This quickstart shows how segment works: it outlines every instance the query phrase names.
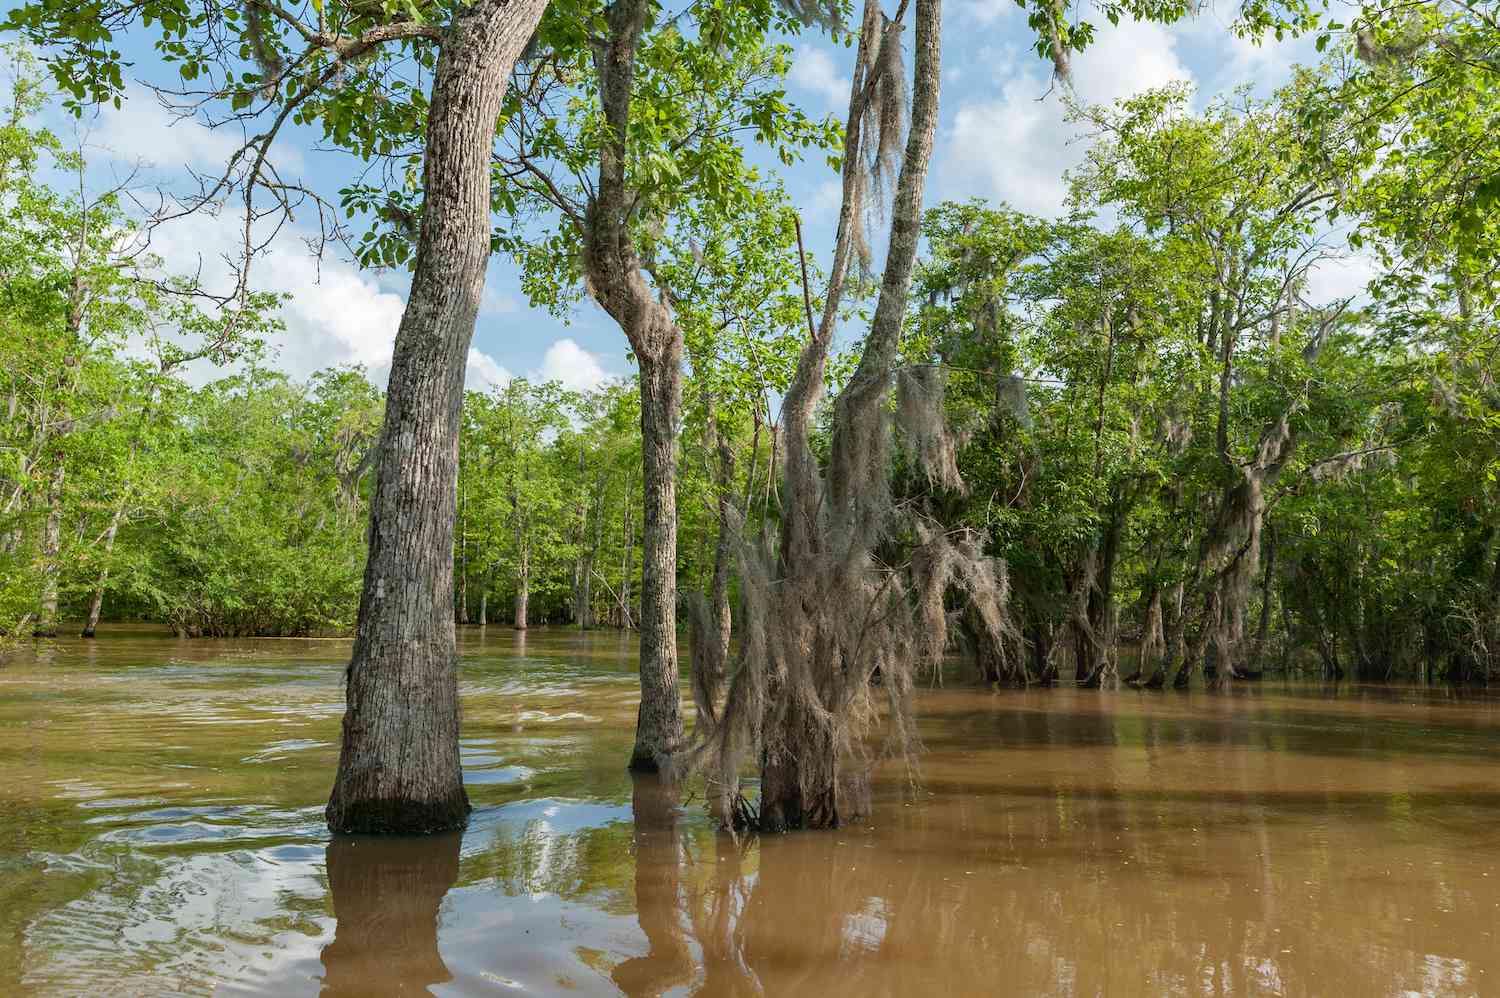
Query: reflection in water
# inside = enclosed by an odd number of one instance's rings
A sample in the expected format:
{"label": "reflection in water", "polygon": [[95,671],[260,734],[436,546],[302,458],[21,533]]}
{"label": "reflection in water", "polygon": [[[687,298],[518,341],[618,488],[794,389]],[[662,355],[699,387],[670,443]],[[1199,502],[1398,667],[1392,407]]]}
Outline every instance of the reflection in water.
{"label": "reflection in water", "polygon": [[523,658],[508,627],[463,635],[464,769],[477,809],[462,840],[327,842],[320,817],[336,750],[345,646],[335,642],[185,642],[126,636],[83,647],[60,641],[47,660],[14,660],[0,675],[0,995],[233,995],[508,994],[764,996],[781,995],[1500,995],[1500,699],[1491,693],[1456,699],[1443,690],[1260,686],[1231,696],[947,689],[920,694],[923,786],[914,793],[897,772],[878,782],[871,820],[836,832],[736,840],[712,830],[691,787],[681,804],[668,787],[625,774],[638,687],[628,638],[530,631]]}
{"label": "reflection in water", "polygon": [[677,788],[653,774],[634,773],[632,790],[633,848],[635,856],[634,892],[639,924],[650,948],[647,954],[625,960],[614,967],[610,977],[626,995],[636,998],[660,995],[692,980],[695,966],[685,938],[680,909],[682,901],[682,868],[686,859],[678,825]]}
{"label": "reflection in water", "polygon": [[371,995],[427,995],[429,985],[445,983],[452,979],[438,948],[439,907],[458,876],[462,834],[454,833],[420,839],[383,839],[337,836],[328,844],[326,856],[328,881],[336,926],[334,939],[322,948],[323,998],[354,998]]}

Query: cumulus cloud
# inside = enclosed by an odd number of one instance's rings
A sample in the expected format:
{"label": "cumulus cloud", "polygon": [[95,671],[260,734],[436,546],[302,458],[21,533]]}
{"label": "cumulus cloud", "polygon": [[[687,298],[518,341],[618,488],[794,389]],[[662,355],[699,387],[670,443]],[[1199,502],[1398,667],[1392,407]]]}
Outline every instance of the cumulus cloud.
{"label": "cumulus cloud", "polygon": [[1222,15],[1210,11],[1174,26],[1172,30],[1184,49],[1192,54],[1196,64],[1202,65],[1202,82],[1208,90],[1229,90],[1249,83],[1257,95],[1264,96],[1290,79],[1292,68],[1298,62],[1315,62],[1318,57],[1312,36],[1301,37],[1287,36],[1280,41],[1269,35],[1257,39],[1237,34]]}
{"label": "cumulus cloud", "polygon": [[[383,388],[388,380],[394,339],[406,305],[406,273],[364,270],[332,248],[318,259],[309,248],[313,230],[296,220],[282,228],[251,265],[251,287],[285,297],[278,315],[285,327],[268,342],[272,365],[299,380],[330,366],[361,365],[373,383]],[[106,109],[78,129],[80,137],[101,169],[118,171],[142,166],[167,173],[189,169],[208,174],[222,166],[239,146],[239,135],[213,130],[191,120],[175,118],[146,91],[132,87],[121,109]],[[152,230],[151,248],[168,274],[196,274],[205,290],[221,294],[231,290],[242,237],[241,218],[232,202],[219,212],[203,211],[179,217]],[[537,381],[557,380],[572,389],[592,389],[612,377],[600,358],[569,337],[554,341],[528,376]],[[506,384],[515,374],[491,354],[472,347],[467,356],[466,387],[481,391]],[[520,299],[488,282],[480,304],[480,317],[497,317],[523,311]],[[203,361],[186,374],[199,384],[223,374]],[[289,144],[281,160],[288,171],[302,167],[301,151]]]}
{"label": "cumulus cloud", "polygon": [[[999,94],[960,101],[945,135],[938,186],[942,197],[979,194],[1007,201],[1020,210],[1045,215],[1060,214],[1066,192],[1062,172],[1081,163],[1085,151],[1078,129],[1064,121],[1060,91],[1051,89],[1048,67],[1030,55],[1017,52],[995,61],[1006,67],[995,79]],[[1078,101],[1087,104],[1108,104],[1147,89],[1195,79],[1178,55],[1175,35],[1158,24],[1124,21],[1118,26],[1101,25],[1095,42],[1074,59],[1072,71]]]}
{"label": "cumulus cloud", "polygon": [[584,391],[596,388],[612,377],[604,367],[599,356],[585,349],[569,336],[554,341],[544,355],[540,368],[532,374],[533,379],[539,381],[558,381],[571,390]]}
{"label": "cumulus cloud", "polygon": [[471,347],[467,357],[466,388],[477,391],[486,391],[495,387],[502,387],[512,379],[513,374],[488,354]]}
{"label": "cumulus cloud", "polygon": [[1013,12],[1019,9],[1013,0],[962,0],[956,7],[960,18],[969,18],[983,25],[990,25],[1008,17]]}
{"label": "cumulus cloud", "polygon": [[[101,109],[94,117],[74,126],[87,148],[107,155],[129,166],[139,165],[160,170],[192,169],[211,174],[223,168],[245,140],[245,135],[231,127],[211,129],[191,118],[183,118],[164,107],[150,91],[136,83],[126,86],[122,107]],[[275,146],[273,160],[282,173],[300,172],[305,164],[301,151],[288,141]]]}
{"label": "cumulus cloud", "polygon": [[789,77],[794,85],[818,97],[832,109],[847,109],[850,82],[847,74],[841,71],[831,54],[824,48],[807,45],[799,45],[794,49]]}
{"label": "cumulus cloud", "polygon": [[[251,285],[257,290],[285,296],[278,316],[286,327],[269,342],[276,366],[297,379],[328,366],[358,364],[370,369],[373,379],[382,384],[405,303],[403,295],[382,289],[373,275],[330,253],[317,260],[304,242],[307,232],[290,225],[257,257],[251,268]],[[231,211],[217,217],[199,212],[158,226],[152,237],[152,251],[162,258],[165,270],[174,273],[198,273],[205,289],[222,292],[232,288],[232,272],[228,260],[234,258],[240,236],[238,221]]]}
{"label": "cumulus cloud", "polygon": [[491,285],[487,284],[483,292],[480,305],[480,317],[486,317],[514,313],[521,309],[521,303],[515,296],[498,290]]}

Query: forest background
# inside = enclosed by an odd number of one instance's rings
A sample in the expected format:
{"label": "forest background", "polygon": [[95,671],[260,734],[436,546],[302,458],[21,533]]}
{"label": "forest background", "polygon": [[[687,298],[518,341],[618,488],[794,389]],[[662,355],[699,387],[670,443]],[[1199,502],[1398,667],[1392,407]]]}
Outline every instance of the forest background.
{"label": "forest background", "polygon": [[[921,427],[909,432],[891,479],[899,501],[922,505],[954,530],[972,526],[1005,564],[1017,628],[1000,639],[962,618],[959,641],[987,681],[1164,682],[1199,665],[1218,675],[1297,667],[1331,676],[1487,678],[1496,664],[1500,577],[1494,293],[1497,177],[1494,24],[1483,8],[1430,7],[1441,26],[1424,34],[1406,23],[1254,44],[1211,15],[1175,25],[1107,24],[1072,63],[1073,88],[1053,86],[1017,10],[966,4],[947,27],[948,70],[921,265],[901,344],[911,393],[936,388],[920,371],[941,371],[967,485],[949,488],[917,471]],[[55,632],[59,620],[158,619],[185,635],[296,634],[348,629],[358,606],[370,465],[389,341],[402,306],[402,256],[385,237],[310,256],[311,228],[269,232],[253,293],[228,308],[213,296],[232,275],[223,220],[202,212],[147,227],[151,197],[225,157],[227,139],[141,99],[71,120],[28,51],[15,48],[0,171],[4,297],[0,627],[10,639]],[[460,454],[455,620],[627,626],[638,620],[641,526],[639,399],[617,328],[520,246],[491,269],[469,371]],[[787,163],[754,145],[760,232],[704,218],[682,222],[679,259],[704,291],[689,334],[687,394],[679,434],[679,589],[685,606],[720,581],[728,495],[753,535],[778,521],[778,411],[804,331],[791,233],[799,222],[813,248],[831,243],[838,184],[819,150]],[[805,33],[790,37],[777,72],[817,146],[817,124],[835,108],[851,52]],[[293,132],[292,150],[317,188],[323,152],[310,131]],[[854,371],[856,342],[829,371],[835,389]]]}

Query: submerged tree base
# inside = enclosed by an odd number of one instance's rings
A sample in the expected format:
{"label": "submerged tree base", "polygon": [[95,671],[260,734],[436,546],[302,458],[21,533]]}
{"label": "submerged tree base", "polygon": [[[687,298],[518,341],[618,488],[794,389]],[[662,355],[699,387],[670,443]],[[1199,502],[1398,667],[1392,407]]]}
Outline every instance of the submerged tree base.
{"label": "submerged tree base", "polygon": [[407,798],[359,800],[346,803],[336,800],[330,803],[325,813],[329,829],[336,834],[397,836],[404,835],[426,835],[459,830],[465,828],[472,809],[466,793],[460,788],[457,793],[438,800],[419,800]]}

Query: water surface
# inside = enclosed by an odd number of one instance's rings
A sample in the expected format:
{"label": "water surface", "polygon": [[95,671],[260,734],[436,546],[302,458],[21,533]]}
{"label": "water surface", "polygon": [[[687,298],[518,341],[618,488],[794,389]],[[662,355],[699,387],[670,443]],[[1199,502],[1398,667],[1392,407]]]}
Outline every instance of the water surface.
{"label": "water surface", "polygon": [[878,781],[874,816],[856,828],[749,842],[714,833],[697,797],[679,805],[625,774],[636,704],[633,641],[617,634],[492,628],[463,634],[464,767],[475,814],[466,833],[417,842],[329,841],[320,816],[335,766],[346,641],[180,642],[148,630],[116,629],[92,643],[68,640],[0,663],[0,995],[249,995],[690,994],[713,995],[1298,995],[1500,995],[1500,698],[1434,689],[1259,687],[1228,695],[948,689],[924,691],[917,702],[926,750],[918,788],[893,771]]}

